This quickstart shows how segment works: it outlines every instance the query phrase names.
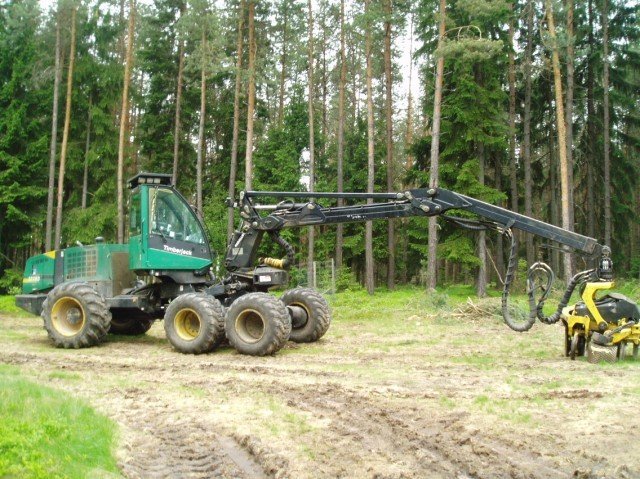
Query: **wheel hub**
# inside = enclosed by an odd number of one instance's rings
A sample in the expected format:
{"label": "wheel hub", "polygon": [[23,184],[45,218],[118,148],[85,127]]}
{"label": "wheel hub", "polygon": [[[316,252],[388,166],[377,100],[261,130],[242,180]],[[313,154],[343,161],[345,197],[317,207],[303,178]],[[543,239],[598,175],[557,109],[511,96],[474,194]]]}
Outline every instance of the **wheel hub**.
{"label": "wheel hub", "polygon": [[292,321],[292,328],[296,329],[304,327],[307,323],[309,318],[309,313],[305,307],[299,304],[286,305]]}
{"label": "wheel hub", "polygon": [[55,302],[51,311],[51,319],[52,325],[59,334],[70,337],[75,335],[81,331],[85,323],[85,315],[81,304],[76,299],[69,297],[64,297]]}
{"label": "wheel hub", "polygon": [[199,335],[201,327],[201,321],[199,316],[193,309],[183,309],[176,314],[175,321],[175,328],[177,333],[180,338],[186,341],[192,341]]}
{"label": "wheel hub", "polygon": [[266,324],[264,319],[260,313],[252,309],[247,309],[238,315],[236,319],[236,324],[235,324],[237,333],[244,342],[251,343],[257,343],[263,336],[266,328]]}

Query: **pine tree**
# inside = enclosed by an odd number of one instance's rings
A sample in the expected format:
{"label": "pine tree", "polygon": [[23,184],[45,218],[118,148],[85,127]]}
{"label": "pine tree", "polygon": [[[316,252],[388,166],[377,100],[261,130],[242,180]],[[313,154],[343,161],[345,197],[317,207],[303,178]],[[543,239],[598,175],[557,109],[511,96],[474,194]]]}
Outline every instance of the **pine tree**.
{"label": "pine tree", "polygon": [[[347,66],[345,50],[345,0],[341,0],[340,5],[340,51],[339,55],[340,61],[340,72],[338,88],[339,92],[338,109],[337,146],[337,192],[343,192],[344,174],[344,140],[345,114],[345,95]],[[336,243],[335,262],[338,269],[342,268],[343,262],[343,234],[344,228],[342,224],[338,224],[336,232]],[[343,206],[343,200],[338,198],[338,206]]]}
{"label": "pine tree", "polygon": [[[173,158],[172,181],[173,185],[177,185],[181,136],[181,120],[182,104],[183,82],[183,76],[185,52],[185,40],[179,36],[178,45],[178,61],[177,84],[175,106],[174,128],[173,143]],[[185,15],[186,6],[183,2],[180,6],[180,18]]]}
{"label": "pine tree", "polygon": [[247,123],[247,133],[245,159],[245,190],[252,190],[253,168],[254,126],[254,121],[256,94],[255,90],[256,76],[256,67],[257,43],[255,39],[255,0],[249,0],[248,11],[248,38],[249,46],[248,73],[248,100]]}
{"label": "pine tree", "polygon": [[51,240],[53,221],[53,208],[54,192],[57,143],[58,115],[59,111],[59,87],[62,75],[60,19],[60,9],[58,4],[58,9],[55,20],[56,24],[55,56],[54,79],[53,101],[52,114],[50,148],[49,173],[47,205],[46,225],[45,234],[45,250],[50,252],[52,244]]}
{"label": "pine tree", "polygon": [[[233,125],[230,167],[230,172],[228,190],[229,199],[233,200],[235,196],[235,183],[237,174],[238,160],[239,127],[240,117],[240,98],[242,86],[242,68],[243,46],[243,28],[245,5],[244,0],[240,0],[237,17],[238,26],[237,37],[236,60],[235,83],[235,90],[233,106]],[[228,211],[227,240],[231,238],[234,228],[234,211],[233,206],[229,206]]]}
{"label": "pine tree", "polygon": [[[391,56],[392,28],[391,24],[392,8],[392,4],[391,0],[385,0],[384,5],[385,22],[384,23],[385,34],[384,41],[384,61],[386,102],[385,109],[386,131],[386,169],[387,191],[394,191],[394,148],[393,125],[392,63]],[[395,255],[396,245],[394,225],[394,221],[389,219],[387,233],[388,237],[387,250],[388,257],[387,276],[387,287],[391,290],[395,288],[395,280],[396,272]]]}
{"label": "pine tree", "polygon": [[[561,190],[562,227],[568,230],[573,230],[570,221],[570,208],[573,206],[570,204],[569,189],[570,189],[569,180],[565,124],[565,119],[559,56],[558,46],[551,0],[545,0],[546,10],[551,47],[554,82],[555,88],[556,123],[558,131],[558,152],[560,160]],[[571,255],[565,252],[564,257],[565,278],[569,282],[571,274]]]}
{"label": "pine tree", "polygon": [[66,161],[69,133],[71,118],[71,107],[73,88],[73,72],[75,56],[76,36],[76,24],[77,8],[74,6],[71,13],[71,23],[69,65],[68,64],[66,97],[65,118],[60,157],[60,162],[58,179],[56,217],[55,228],[54,245],[55,249],[59,249],[61,242],[62,222],[62,218],[64,191],[64,179],[66,168]]}
{"label": "pine tree", "polygon": [[[431,146],[430,167],[429,188],[437,188],[439,181],[439,158],[442,88],[444,72],[444,55],[442,51],[446,28],[446,0],[440,0],[439,13],[439,22],[438,49],[440,50],[437,61],[432,122]],[[434,291],[437,283],[437,247],[438,241],[437,222],[436,217],[429,217],[428,238],[427,287],[429,291]]]}
{"label": "pine tree", "polygon": [[135,17],[135,0],[129,0],[129,18],[127,34],[126,55],[123,83],[119,141],[118,148],[117,183],[117,240],[120,244],[124,242],[125,227],[124,222],[124,160],[129,110],[129,93],[131,74],[133,59],[133,52]]}

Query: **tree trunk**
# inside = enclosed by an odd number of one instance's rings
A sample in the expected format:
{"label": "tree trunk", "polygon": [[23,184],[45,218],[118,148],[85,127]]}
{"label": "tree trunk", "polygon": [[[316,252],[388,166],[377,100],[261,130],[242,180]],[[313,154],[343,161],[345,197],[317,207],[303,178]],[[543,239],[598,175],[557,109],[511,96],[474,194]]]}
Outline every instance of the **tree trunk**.
{"label": "tree trunk", "polygon": [[[531,159],[531,128],[532,72],[533,32],[534,4],[533,0],[527,0],[527,7],[526,19],[527,27],[524,65],[525,89],[523,128],[523,148],[522,155],[523,159],[525,183],[524,184],[524,204],[526,216],[532,216],[532,182]],[[535,254],[532,235],[525,235],[527,264],[532,265],[535,260]]]}
{"label": "tree trunk", "polygon": [[[503,278],[504,269],[504,258],[503,235],[496,235],[496,267],[498,276]],[[503,186],[502,183],[502,173],[501,175],[502,167],[500,157],[500,155],[494,155],[495,179],[495,187],[497,191],[502,191]],[[492,277],[488,272],[488,278]]]}
{"label": "tree trunk", "polygon": [[[567,20],[567,41],[566,64],[567,73],[565,102],[566,148],[568,184],[568,191],[569,215],[568,224],[572,232],[575,228],[574,211],[574,192],[573,169],[573,105],[574,83],[574,46],[575,42],[574,31],[574,4],[573,0],[566,0]],[[573,258],[571,254],[564,254],[567,258],[566,265],[569,269],[565,274],[568,279],[573,275]]]}
{"label": "tree trunk", "polygon": [[[367,106],[367,127],[368,161],[367,192],[371,194],[374,190],[374,118],[373,101],[372,78],[372,64],[371,51],[372,47],[371,28],[369,17],[369,10],[370,0],[365,0],[365,14],[367,21],[365,36],[366,74]],[[367,221],[365,227],[365,283],[367,291],[370,295],[374,294],[375,283],[374,277],[373,236],[373,226],[371,221]],[[367,204],[373,203],[373,199],[368,199]]]}
{"label": "tree trunk", "polygon": [[196,166],[196,210],[201,219],[203,218],[202,178],[203,165],[204,161],[205,137],[206,94],[206,49],[207,41],[205,28],[203,26],[202,38],[201,79],[200,112],[198,138],[197,165]]}
{"label": "tree trunk", "polygon": [[[478,277],[477,275],[476,288],[477,295],[480,299],[486,296],[487,282],[487,260],[486,237],[485,231],[479,231],[477,241],[477,250],[479,262]],[[484,143],[478,142],[476,147],[477,149],[479,168],[478,179],[479,185],[484,185],[485,167],[485,160]]]}
{"label": "tree trunk", "polygon": [[[347,69],[345,51],[345,25],[344,18],[345,0],[341,0],[340,7],[340,66],[339,89],[338,118],[337,147],[337,188],[338,192],[342,192],[344,187],[344,137],[345,115],[345,96],[346,74]],[[336,252],[335,256],[336,264],[336,268],[341,268],[343,263],[343,224],[338,224],[336,236]],[[338,206],[344,206],[343,199],[338,199]]]}
{"label": "tree trunk", "polygon": [[[391,0],[385,0],[384,8],[385,12],[384,58],[386,101],[386,169],[387,191],[394,191],[394,162],[393,121],[392,72],[391,49],[391,25],[392,7]],[[395,254],[396,245],[395,236],[395,223],[392,219],[388,221],[388,253],[387,286],[392,291],[395,287],[395,277],[396,273]]]}
{"label": "tree trunk", "polygon": [[410,148],[413,142],[413,107],[412,84],[413,60],[413,26],[414,18],[411,12],[410,29],[410,52],[409,56],[410,60],[409,67],[409,78],[407,104],[407,116],[405,140],[406,159],[405,166],[408,173],[413,167],[414,158]]}
{"label": "tree trunk", "polygon": [[123,187],[124,159],[128,117],[129,88],[133,59],[133,51],[135,12],[135,4],[134,0],[129,0],[129,18],[127,39],[125,69],[124,73],[121,114],[118,153],[117,178],[117,211],[118,209],[117,239],[118,243],[124,243],[124,194]]}
{"label": "tree trunk", "polygon": [[[560,224],[559,218],[558,195],[558,164],[556,156],[556,149],[553,135],[548,136],[549,170],[549,203],[550,207],[549,218],[549,222],[556,226]],[[551,251],[551,266],[554,271],[559,271],[560,262],[559,259],[559,252],[556,248]],[[553,117],[553,113],[550,109],[549,114],[549,131],[554,131],[556,128]],[[548,92],[547,104],[551,105],[552,101],[551,92]]]}
{"label": "tree trunk", "polygon": [[[510,168],[511,209],[514,212],[518,212],[518,196],[517,173],[516,142],[516,77],[514,53],[514,21],[512,13],[509,23],[509,46],[508,63],[509,67],[508,71],[509,93],[509,146]],[[496,177],[500,173],[496,170]],[[513,3],[510,8],[513,10]]]}
{"label": "tree trunk", "polygon": [[[315,151],[314,144],[314,81],[313,77],[314,73],[313,67],[314,63],[314,51],[313,20],[312,1],[308,0],[308,96],[308,110],[309,132],[309,192],[314,191],[315,171],[315,160],[314,155]],[[308,240],[307,273],[308,283],[310,287],[315,287],[315,279],[313,275],[314,247],[314,226],[308,226]]]}
{"label": "tree trunk", "polygon": [[607,246],[611,247],[612,231],[611,198],[610,157],[610,123],[609,100],[609,47],[608,28],[609,24],[608,13],[608,0],[603,0],[602,15],[603,41],[603,108],[604,112],[603,127],[603,138],[604,182],[604,241]]}
{"label": "tree trunk", "polygon": [[357,78],[361,73],[361,69],[357,58],[358,51],[357,47],[353,43],[353,35],[351,35],[349,44],[350,48],[350,63],[352,67],[351,82],[352,115],[352,128],[356,128],[360,112],[359,109],[359,91],[357,87]]}
{"label": "tree trunk", "polygon": [[279,97],[278,120],[278,124],[282,125],[284,114],[284,99],[285,93],[286,71],[287,46],[288,20],[288,0],[283,0],[282,4],[283,12],[283,30],[282,51],[280,60],[281,66]]}
{"label": "tree trunk", "polygon": [[[410,25],[410,54],[408,94],[407,103],[407,116],[405,141],[406,161],[405,165],[407,173],[413,168],[413,156],[410,149],[413,141],[413,114],[412,91],[413,50],[413,24],[414,18],[412,11]],[[404,234],[402,236],[402,261],[403,265],[401,273],[401,280],[404,285],[408,280],[408,249],[409,245],[408,236],[406,228],[407,220],[402,221]],[[411,185],[405,185],[408,189]]]}
{"label": "tree trunk", "polygon": [[[181,108],[183,80],[184,58],[184,39],[180,38],[179,43],[178,72],[175,108],[174,131],[173,171],[172,176],[172,184],[177,185],[179,158],[181,127]],[[184,16],[184,3],[181,9],[181,17]]]}
{"label": "tree trunk", "polygon": [[[328,45],[327,37],[326,18],[326,9],[321,12],[320,21],[320,26],[322,33],[322,52],[321,56],[322,66],[321,86],[322,92],[322,138],[326,139],[328,130],[327,125],[327,98],[328,94],[327,83],[327,68],[326,53]],[[322,141],[321,155],[324,156],[326,144],[326,141]]]}
{"label": "tree trunk", "polygon": [[61,147],[59,173],[58,178],[58,188],[55,230],[55,249],[59,249],[61,241],[62,216],[64,192],[64,180],[66,165],[66,158],[71,116],[71,108],[73,80],[73,72],[75,59],[76,33],[76,17],[77,11],[75,7],[72,9],[71,28],[71,38],[70,53],[67,80],[65,115],[65,119],[63,133],[63,138]]}
{"label": "tree trunk", "polygon": [[82,187],[81,208],[84,210],[87,206],[88,182],[89,159],[90,143],[91,124],[92,116],[92,98],[90,93],[89,99],[88,116],[87,120],[85,149],[84,160],[83,183]]}
{"label": "tree trunk", "polygon": [[255,68],[255,62],[257,46],[255,38],[255,27],[254,23],[255,11],[255,0],[250,0],[248,7],[248,26],[249,30],[248,34],[249,48],[248,71],[249,75],[248,84],[248,99],[247,122],[247,131],[245,161],[245,190],[252,190],[253,162],[252,162],[254,135],[253,136],[254,122],[255,100],[255,79],[256,75]]}
{"label": "tree trunk", "polygon": [[[432,127],[432,138],[430,160],[431,167],[430,172],[429,188],[437,188],[439,183],[439,147],[441,112],[442,90],[444,70],[444,57],[441,51],[437,61],[434,95],[434,105]],[[429,218],[428,237],[427,289],[434,292],[437,282],[437,221],[435,216]],[[439,13],[439,31],[438,48],[440,49],[443,45],[446,26],[446,0],[440,0]]]}
{"label": "tree trunk", "polygon": [[50,252],[52,244],[51,238],[52,234],[55,175],[57,141],[57,137],[59,101],[59,88],[61,80],[62,70],[61,54],[60,23],[60,13],[58,10],[56,21],[55,67],[52,115],[52,121],[50,147],[49,174],[48,185],[47,208],[45,235],[45,250]]}
{"label": "tree trunk", "polygon": [[[558,151],[560,167],[561,197],[562,221],[562,227],[567,230],[572,230],[570,211],[571,206],[569,202],[569,177],[568,170],[564,107],[563,103],[562,84],[558,47],[551,0],[546,0],[546,4],[548,27],[552,50],[552,62],[554,78],[556,111],[556,120],[558,132]],[[564,257],[564,265],[565,279],[569,282],[571,275],[571,255],[565,252]]]}
{"label": "tree trunk", "polygon": [[[236,70],[234,104],[234,109],[232,141],[231,156],[230,173],[228,189],[228,195],[233,203],[235,195],[235,185],[237,173],[237,164],[239,136],[240,106],[240,99],[242,83],[242,67],[243,45],[243,25],[245,5],[244,0],[240,0],[238,15],[238,26],[237,49]],[[227,240],[232,237],[234,230],[234,209],[232,205],[228,209]]]}
{"label": "tree trunk", "polygon": [[595,219],[594,166],[596,162],[595,152],[596,148],[595,107],[594,104],[594,88],[595,78],[594,67],[595,43],[593,31],[593,1],[589,0],[588,4],[589,24],[588,43],[589,41],[589,54],[587,64],[587,153],[586,157],[587,181],[586,201],[587,205],[586,217],[587,225],[587,235],[593,238],[596,236],[595,227]]}

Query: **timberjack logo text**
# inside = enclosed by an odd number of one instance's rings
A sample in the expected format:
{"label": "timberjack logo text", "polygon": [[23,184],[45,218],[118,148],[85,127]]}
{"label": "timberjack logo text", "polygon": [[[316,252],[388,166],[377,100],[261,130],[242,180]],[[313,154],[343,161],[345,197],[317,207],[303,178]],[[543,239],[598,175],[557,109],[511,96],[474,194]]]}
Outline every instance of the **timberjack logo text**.
{"label": "timberjack logo text", "polygon": [[163,249],[166,251],[177,254],[184,255],[192,256],[192,251],[185,249],[178,248],[166,245],[163,245]]}

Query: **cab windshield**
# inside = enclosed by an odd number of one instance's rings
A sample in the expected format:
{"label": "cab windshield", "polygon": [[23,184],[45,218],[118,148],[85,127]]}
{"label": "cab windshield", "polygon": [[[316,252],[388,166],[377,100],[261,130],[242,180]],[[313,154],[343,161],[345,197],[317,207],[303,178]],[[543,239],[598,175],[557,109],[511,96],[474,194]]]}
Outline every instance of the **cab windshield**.
{"label": "cab windshield", "polygon": [[205,244],[205,239],[201,227],[193,211],[183,200],[170,189],[162,188],[153,188],[149,190],[150,217],[151,233],[165,237],[200,244]]}

